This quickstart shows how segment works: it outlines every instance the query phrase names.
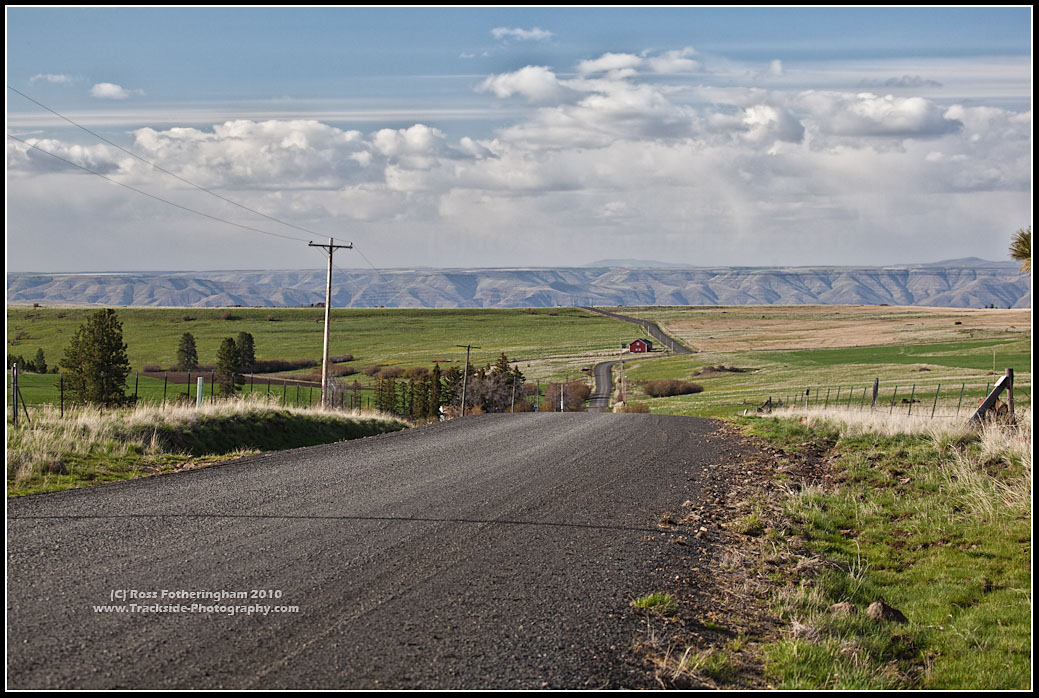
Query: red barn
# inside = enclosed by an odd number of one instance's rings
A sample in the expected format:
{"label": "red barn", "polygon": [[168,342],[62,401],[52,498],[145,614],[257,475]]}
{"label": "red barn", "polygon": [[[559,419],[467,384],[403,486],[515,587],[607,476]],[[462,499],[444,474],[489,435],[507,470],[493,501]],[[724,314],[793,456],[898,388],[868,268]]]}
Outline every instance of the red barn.
{"label": "red barn", "polygon": [[628,348],[630,353],[647,353],[652,351],[652,342],[649,340],[640,338],[630,343]]}

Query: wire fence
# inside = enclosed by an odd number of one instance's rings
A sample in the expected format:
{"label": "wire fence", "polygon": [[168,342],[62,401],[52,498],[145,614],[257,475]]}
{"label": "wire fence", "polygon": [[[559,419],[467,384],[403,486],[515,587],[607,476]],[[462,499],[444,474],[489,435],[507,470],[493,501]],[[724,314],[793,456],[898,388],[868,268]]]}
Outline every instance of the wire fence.
{"label": "wire fence", "polygon": [[[130,403],[137,404],[196,404],[199,400],[199,377],[202,381],[201,402],[210,402],[223,398],[215,380],[215,371],[201,372],[136,372],[128,375],[126,395]],[[236,394],[246,396],[265,396],[269,401],[288,406],[315,406],[321,403],[320,383],[281,376],[246,375],[244,384],[240,385]],[[18,409],[31,419],[31,410],[45,407],[58,407],[61,412],[76,405],[68,388],[63,374],[39,374],[18,372]],[[349,410],[370,407],[371,391],[369,387],[348,385],[336,380],[332,394],[332,407]],[[12,393],[12,370],[7,370],[7,402],[8,420],[14,403]]]}
{"label": "wire fence", "polygon": [[[971,416],[994,388],[996,381],[978,383],[962,381],[948,383],[926,384],[905,382],[882,385],[879,380],[866,386],[858,385],[814,386],[793,390],[771,392],[756,410],[761,412],[782,408],[797,409],[838,409],[868,411],[943,419],[965,418]],[[1013,398],[1019,405],[1030,406],[1030,386],[1014,387]],[[1005,402],[1009,399],[1005,394],[999,398]]]}

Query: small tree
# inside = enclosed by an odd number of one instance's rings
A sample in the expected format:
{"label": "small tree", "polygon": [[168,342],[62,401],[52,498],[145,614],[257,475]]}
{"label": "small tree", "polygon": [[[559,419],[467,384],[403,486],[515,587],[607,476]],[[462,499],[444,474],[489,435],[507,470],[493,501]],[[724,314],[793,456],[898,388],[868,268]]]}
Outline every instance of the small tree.
{"label": "small tree", "polygon": [[234,396],[239,386],[244,384],[244,377],[242,373],[241,355],[234,339],[229,337],[224,339],[217,353],[217,362],[215,370],[214,380],[220,387],[221,394],[225,396]]}
{"label": "small tree", "polygon": [[251,372],[255,365],[254,338],[249,332],[240,332],[237,337],[236,344],[241,356],[242,370]]}
{"label": "small tree", "polygon": [[38,348],[35,356],[34,365],[36,373],[44,374],[47,373],[47,363],[42,348]]}
{"label": "small tree", "polygon": [[77,330],[66,350],[65,355],[60,364],[67,372],[66,388],[74,400],[95,404],[111,406],[125,403],[126,378],[130,370],[120,323],[114,310],[104,309],[96,312]]}
{"label": "small tree", "polygon": [[177,353],[177,358],[178,368],[182,371],[194,371],[198,366],[198,357],[195,339],[191,333],[184,333],[181,338]]}

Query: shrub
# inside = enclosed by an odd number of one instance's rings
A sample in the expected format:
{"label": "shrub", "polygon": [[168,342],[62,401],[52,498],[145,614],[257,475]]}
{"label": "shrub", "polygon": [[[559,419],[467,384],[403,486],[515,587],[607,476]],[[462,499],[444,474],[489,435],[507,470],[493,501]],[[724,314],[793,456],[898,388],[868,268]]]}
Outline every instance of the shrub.
{"label": "shrub", "polygon": [[646,384],[644,389],[647,395],[654,397],[667,397],[679,395],[694,394],[702,392],[704,388],[700,385],[692,382],[671,379],[650,381]]}
{"label": "shrub", "polygon": [[351,354],[343,354],[341,355],[330,355],[329,360],[333,363],[340,363],[349,362],[354,360],[354,356]]}
{"label": "shrub", "polygon": [[644,403],[626,403],[620,412],[625,413],[641,413],[643,414],[651,412],[649,407]]}

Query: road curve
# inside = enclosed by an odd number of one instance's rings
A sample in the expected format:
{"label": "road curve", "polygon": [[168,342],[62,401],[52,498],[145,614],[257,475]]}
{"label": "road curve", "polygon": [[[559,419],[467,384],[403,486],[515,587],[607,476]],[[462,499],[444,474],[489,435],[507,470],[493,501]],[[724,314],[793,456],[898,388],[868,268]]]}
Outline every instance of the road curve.
{"label": "road curve", "polygon": [[675,354],[691,354],[695,352],[679,340],[672,337],[663,332],[658,325],[654,322],[620,314],[593,307],[581,307],[581,309],[596,313],[642,326],[646,331],[649,334],[668,348]]}
{"label": "road curve", "polygon": [[[8,689],[224,688],[637,688],[657,685],[632,646],[642,630],[629,601],[651,591],[675,589],[675,572],[694,569],[702,541],[670,546],[656,523],[662,513],[678,511],[686,498],[698,501],[712,462],[724,457],[725,443],[710,420],[652,415],[539,413],[477,416],[385,436],[247,458],[224,466],[8,501]],[[178,600],[161,594],[279,591],[281,599]],[[297,612],[230,614],[230,605],[298,605]],[[226,607],[205,612],[176,612],[155,607],[192,604]],[[150,610],[105,609],[114,600]],[[159,599],[130,599],[134,592],[160,595]]]}

